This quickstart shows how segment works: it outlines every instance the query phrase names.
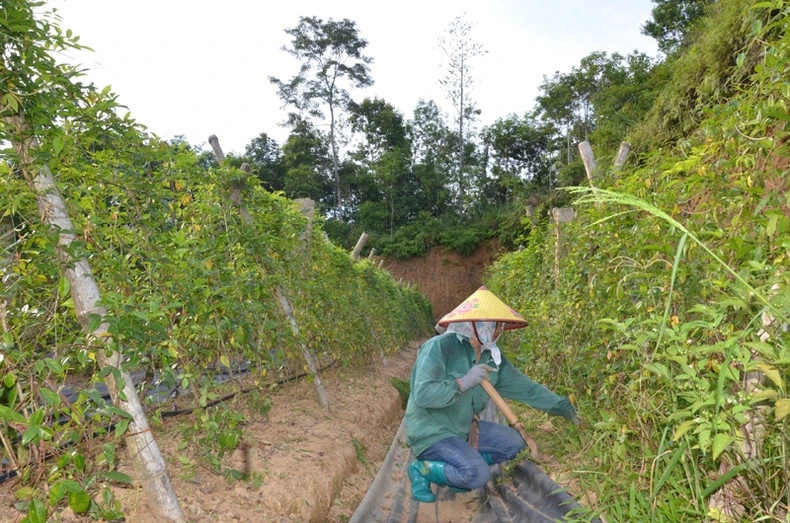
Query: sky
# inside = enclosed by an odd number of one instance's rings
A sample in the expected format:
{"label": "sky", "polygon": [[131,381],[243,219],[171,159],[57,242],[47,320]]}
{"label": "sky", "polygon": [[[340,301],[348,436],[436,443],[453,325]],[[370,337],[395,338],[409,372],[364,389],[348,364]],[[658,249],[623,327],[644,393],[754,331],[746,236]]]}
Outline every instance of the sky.
{"label": "sky", "polygon": [[243,154],[245,146],[263,131],[282,145],[289,131],[281,125],[288,114],[269,79],[270,75],[286,81],[298,72],[299,61],[281,49],[291,42],[284,29],[296,27],[301,16],[354,21],[360,37],[368,41],[364,54],[374,59],[369,71],[375,85],[353,93],[354,99],[381,97],[410,120],[419,100],[433,100],[449,114],[451,108],[439,83],[448,62],[437,44],[455,17],[462,17],[473,24],[472,38],[488,52],[472,61],[473,99],[481,111],[480,124],[488,125],[511,114],[522,116],[533,107],[544,77],[567,72],[593,51],[628,54],[635,50],[658,57],[656,41],[641,34],[641,26],[651,18],[652,0],[564,0],[560,2],[537,0],[402,0],[398,3],[369,0],[289,0],[273,2],[250,0],[48,0],[47,7],[56,8],[62,30],[70,29],[93,51],[71,52],[63,59],[81,64],[87,70],[85,79],[101,89],[109,85],[136,121],[166,141],[182,134],[190,144],[208,149],[208,136],[216,134],[225,153]]}

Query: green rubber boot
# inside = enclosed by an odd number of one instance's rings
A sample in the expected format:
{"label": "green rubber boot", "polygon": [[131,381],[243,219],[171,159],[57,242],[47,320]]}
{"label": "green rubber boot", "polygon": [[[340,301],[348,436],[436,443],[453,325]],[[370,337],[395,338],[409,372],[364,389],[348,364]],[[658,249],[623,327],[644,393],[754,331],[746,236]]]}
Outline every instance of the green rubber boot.
{"label": "green rubber boot", "polygon": [[430,488],[430,483],[423,474],[423,461],[413,461],[408,468],[408,473],[411,483],[411,489],[413,498],[420,502],[429,503],[433,503],[436,498]]}
{"label": "green rubber boot", "polygon": [[408,467],[408,472],[412,487],[412,496],[420,502],[431,503],[435,501],[436,497],[433,493],[430,487],[430,483],[435,483],[438,485],[448,485],[444,472],[445,463],[437,461],[415,461]]}
{"label": "green rubber boot", "polygon": [[423,466],[422,471],[423,476],[430,482],[445,486],[448,484],[444,471],[446,464],[445,462],[437,461],[422,461]]}
{"label": "green rubber boot", "polygon": [[496,463],[493,460],[492,454],[487,452],[482,452],[484,453],[480,453],[485,462],[489,465],[492,465]]}

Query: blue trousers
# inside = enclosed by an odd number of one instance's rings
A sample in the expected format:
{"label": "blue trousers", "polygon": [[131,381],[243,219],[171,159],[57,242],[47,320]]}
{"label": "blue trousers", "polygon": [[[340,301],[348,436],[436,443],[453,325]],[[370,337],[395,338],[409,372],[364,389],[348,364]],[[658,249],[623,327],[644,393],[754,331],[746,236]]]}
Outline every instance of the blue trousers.
{"label": "blue trousers", "polygon": [[479,426],[479,441],[477,451],[464,440],[455,436],[446,438],[432,445],[420,454],[417,459],[425,461],[441,461],[446,463],[444,473],[449,485],[464,489],[473,489],[480,488],[490,480],[490,471],[489,466],[483,458],[480,453],[488,453],[491,457],[493,463],[497,463],[510,460],[525,448],[525,443],[518,432],[514,429],[508,426],[492,422],[481,420]]}

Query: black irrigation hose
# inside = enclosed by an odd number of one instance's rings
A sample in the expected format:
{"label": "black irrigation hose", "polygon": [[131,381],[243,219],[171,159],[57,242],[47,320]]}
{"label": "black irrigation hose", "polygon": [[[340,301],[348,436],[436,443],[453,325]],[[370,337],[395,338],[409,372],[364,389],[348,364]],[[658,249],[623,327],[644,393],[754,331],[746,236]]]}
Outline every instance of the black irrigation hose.
{"label": "black irrigation hose", "polygon": [[[238,391],[230,393],[222,397],[207,403],[205,407],[197,407],[200,408],[208,408],[231,399],[237,395],[246,394],[259,388],[255,387],[249,387]],[[197,408],[188,408],[164,412],[159,415],[163,418],[173,418],[188,413],[194,412]],[[0,485],[1,485],[19,475],[15,469],[4,471],[0,470]],[[274,384],[278,386],[308,375],[304,372],[289,377],[278,380]],[[165,398],[170,398],[177,392],[180,387],[176,386],[165,395]],[[239,370],[234,374],[237,376],[242,376],[251,372],[248,370]],[[111,404],[111,399],[108,392],[100,397]],[[75,444],[73,443],[67,443],[57,449],[62,451]],[[111,423],[106,428],[106,432],[112,431],[115,427],[116,423]],[[334,361],[318,370],[322,371],[335,365],[335,361]],[[89,437],[95,437],[100,435],[97,430]],[[228,372],[223,372],[219,375],[234,375]],[[12,441],[12,443],[18,442],[19,436]],[[78,395],[80,393],[74,393],[70,396]],[[55,454],[54,450],[51,454]]]}

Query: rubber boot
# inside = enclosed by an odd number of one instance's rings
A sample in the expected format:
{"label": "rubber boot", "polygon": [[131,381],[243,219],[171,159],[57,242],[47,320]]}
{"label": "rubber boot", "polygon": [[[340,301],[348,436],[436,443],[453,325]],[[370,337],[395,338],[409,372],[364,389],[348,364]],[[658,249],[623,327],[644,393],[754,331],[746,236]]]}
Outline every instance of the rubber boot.
{"label": "rubber boot", "polygon": [[413,461],[408,468],[408,473],[411,483],[412,497],[418,501],[426,503],[432,503],[435,501],[436,497],[431,490],[429,481],[423,474],[423,461]]}
{"label": "rubber boot", "polygon": [[428,471],[426,478],[429,481],[438,485],[448,486],[451,491],[459,493],[465,493],[471,490],[453,486],[448,484],[444,471],[446,464],[445,462],[431,461],[424,461],[425,467]]}
{"label": "rubber boot", "polygon": [[483,452],[482,451],[481,456],[488,465],[493,465],[496,463],[493,461],[493,457],[491,453],[487,452]]}

